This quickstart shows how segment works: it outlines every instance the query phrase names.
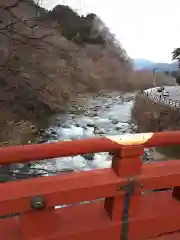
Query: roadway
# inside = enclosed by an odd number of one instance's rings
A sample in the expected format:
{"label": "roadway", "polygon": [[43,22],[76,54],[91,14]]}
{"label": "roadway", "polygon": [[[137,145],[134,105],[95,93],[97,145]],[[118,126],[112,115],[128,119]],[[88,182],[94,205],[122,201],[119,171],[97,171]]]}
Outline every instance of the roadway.
{"label": "roadway", "polygon": [[157,91],[159,87],[157,87],[145,90],[144,92],[152,93],[151,94],[151,95],[160,96],[162,96],[167,99],[175,101],[179,101],[180,103],[180,86],[164,86],[164,94],[163,96],[162,92],[159,92]]}

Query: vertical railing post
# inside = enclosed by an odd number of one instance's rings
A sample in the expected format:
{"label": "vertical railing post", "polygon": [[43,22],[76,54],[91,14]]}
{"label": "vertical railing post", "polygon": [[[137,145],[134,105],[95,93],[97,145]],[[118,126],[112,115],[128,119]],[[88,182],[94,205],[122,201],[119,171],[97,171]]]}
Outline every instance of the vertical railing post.
{"label": "vertical railing post", "polygon": [[137,175],[138,175],[141,173],[142,161],[140,157],[144,152],[144,147],[141,145],[134,145],[132,146],[125,146],[121,147],[120,151],[113,157],[112,162],[112,167],[116,174],[121,178],[127,177],[131,177]]}
{"label": "vertical railing post", "polygon": [[[133,146],[123,146],[114,156],[112,160],[112,167],[117,176],[121,178],[130,178],[140,174],[141,172],[142,161],[140,158],[144,151],[144,147],[141,145],[135,145]],[[104,207],[112,221],[120,221],[122,218],[122,214],[124,207],[124,200],[125,192],[122,191],[122,192],[111,198],[106,198]],[[117,189],[117,193],[119,190],[121,189]]]}

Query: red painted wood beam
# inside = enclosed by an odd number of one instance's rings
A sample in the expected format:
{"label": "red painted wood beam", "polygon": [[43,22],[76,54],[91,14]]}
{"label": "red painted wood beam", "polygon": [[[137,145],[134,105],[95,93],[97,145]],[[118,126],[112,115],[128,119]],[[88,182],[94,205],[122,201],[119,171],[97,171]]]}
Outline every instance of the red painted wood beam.
{"label": "red painted wood beam", "polygon": [[[54,214],[49,214],[48,220],[46,217],[48,213],[47,211],[42,211],[32,212],[19,217],[0,220],[0,238],[7,240],[85,240],[98,240],[102,238],[105,240],[119,240],[122,228],[122,224],[121,220],[117,221],[111,221],[106,213],[104,209],[103,202],[98,202],[96,203],[92,203],[85,205],[78,205],[66,208],[56,210]],[[180,223],[179,219],[180,213],[180,206],[179,202],[173,199],[170,192],[160,192],[142,196],[138,196],[133,198],[129,215],[129,229],[128,240],[137,240],[156,239],[157,236],[163,233],[167,233],[177,231],[180,229]],[[172,234],[172,238],[167,238],[176,240],[178,235],[173,233]],[[173,239],[173,235],[177,237]],[[53,226],[49,227],[50,223]]]}
{"label": "red painted wood beam", "polygon": [[[127,178],[119,178],[112,169],[103,169],[101,170],[94,170],[57,176],[47,177],[41,177],[29,180],[10,182],[4,184],[0,184],[0,212],[2,215],[19,212],[24,212],[31,211],[30,200],[32,196],[44,196],[47,208],[63,204],[68,204],[101,198],[118,196],[124,193],[118,190],[122,185],[127,184],[128,180]],[[136,177],[137,193],[141,191],[142,192],[147,190],[167,188],[176,186],[180,186],[180,161],[171,161],[167,162],[144,164],[142,168],[142,173]]]}
{"label": "red painted wood beam", "polygon": [[21,213],[25,212],[32,211],[31,204],[31,196],[43,196],[45,200],[46,208],[47,208],[59,205],[68,204],[101,198],[117,196],[122,194],[118,189],[120,185],[126,183],[126,179],[124,181],[117,176],[112,169],[104,169],[102,170],[98,170],[85,172],[73,173],[65,175],[56,176],[48,177],[41,177],[27,180],[10,182],[2,184],[0,184],[0,215],[5,215],[13,213]]}
{"label": "red painted wood beam", "polygon": [[92,153],[104,152],[117,151],[123,146],[132,145],[141,145],[145,147],[164,146],[172,144],[180,144],[180,131],[172,131],[170,132],[165,132],[140,134],[122,135],[114,137],[105,137],[84,139],[71,141],[65,141],[52,143],[40,144],[17,146],[4,147],[0,148],[0,164],[16,163],[46,159],[58,157],[63,157],[83,154]]}

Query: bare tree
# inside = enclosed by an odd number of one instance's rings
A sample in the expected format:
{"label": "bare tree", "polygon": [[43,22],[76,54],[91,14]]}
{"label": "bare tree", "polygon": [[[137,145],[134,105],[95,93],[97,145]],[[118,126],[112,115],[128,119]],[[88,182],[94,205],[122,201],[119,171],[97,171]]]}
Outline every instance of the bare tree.
{"label": "bare tree", "polygon": [[[4,0],[4,3],[0,3],[0,17],[1,15],[0,24],[0,71],[10,72],[10,74],[16,74],[20,71],[12,67],[12,60],[18,60],[19,52],[26,49],[30,52],[37,51],[41,51],[46,52],[50,54],[59,54],[66,51],[63,49],[59,48],[59,46],[48,40],[57,34],[56,29],[51,26],[45,25],[41,20],[40,15],[43,10],[39,5],[40,1],[35,4],[32,0]],[[27,62],[27,55],[23,59],[24,63]],[[28,7],[28,12],[23,10]],[[24,12],[29,13],[24,16]]]}

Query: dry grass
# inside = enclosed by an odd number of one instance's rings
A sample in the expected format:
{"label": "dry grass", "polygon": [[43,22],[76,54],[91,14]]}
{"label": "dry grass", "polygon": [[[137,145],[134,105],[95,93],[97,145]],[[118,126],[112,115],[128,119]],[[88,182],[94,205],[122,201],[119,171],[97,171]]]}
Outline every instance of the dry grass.
{"label": "dry grass", "polygon": [[138,94],[136,97],[132,111],[132,120],[138,125],[139,129],[140,132],[144,132],[153,131],[153,132],[169,130],[175,130],[180,129],[180,113],[178,109],[177,110],[169,106],[158,103],[156,103],[148,99],[146,96]]}
{"label": "dry grass", "polygon": [[[153,87],[154,87],[153,82],[153,77],[152,72],[148,71],[135,71],[132,75],[132,76],[129,83],[130,88],[134,89],[135,90],[142,90],[147,89]],[[155,76],[155,82],[157,86],[170,85],[175,85],[176,83],[176,79],[163,73],[156,73]]]}
{"label": "dry grass", "polygon": [[[180,128],[180,114],[179,110],[177,110],[166,105],[163,105],[159,103],[158,104],[153,102],[143,95],[137,95],[134,104],[132,111],[132,120],[137,124],[138,128],[138,132],[159,132],[169,130],[179,130]],[[166,157],[179,159],[180,157],[180,147],[179,145],[175,145],[173,146],[165,147],[161,148],[157,148],[157,151],[165,155]]]}

